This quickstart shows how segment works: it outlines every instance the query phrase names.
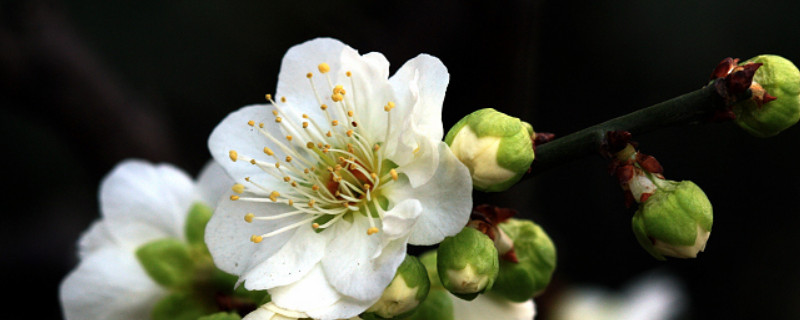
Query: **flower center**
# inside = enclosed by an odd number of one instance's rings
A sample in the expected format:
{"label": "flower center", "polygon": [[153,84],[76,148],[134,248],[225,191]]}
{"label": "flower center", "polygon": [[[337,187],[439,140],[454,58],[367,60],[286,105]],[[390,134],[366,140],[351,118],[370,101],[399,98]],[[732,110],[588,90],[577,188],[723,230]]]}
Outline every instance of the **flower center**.
{"label": "flower center", "polygon": [[[257,243],[266,238],[306,225],[320,232],[343,219],[351,219],[353,214],[362,214],[368,218],[371,227],[365,232],[370,235],[379,232],[379,227],[375,220],[381,220],[389,202],[382,194],[382,189],[399,178],[393,163],[387,160],[381,141],[373,141],[359,123],[354,92],[355,88],[351,72],[347,70],[346,75],[350,82],[347,91],[343,85],[334,85],[329,75],[330,69],[328,63],[321,63],[318,67],[331,93],[329,97],[321,97],[312,73],[305,74],[325,119],[315,119],[304,113],[299,119],[294,113],[288,112],[292,101],[282,96],[277,103],[268,93],[265,98],[270,102],[274,123],[286,137],[277,137],[265,129],[266,124],[251,120],[246,124],[255,129],[268,139],[273,145],[264,147],[261,160],[254,155],[240,155],[234,150],[229,151],[230,159],[235,162],[239,160],[257,166],[267,174],[267,179],[277,179],[268,183],[261,183],[250,177],[245,178],[248,186],[237,183],[232,188],[235,193],[230,199],[234,201],[269,202],[283,204],[286,209],[283,213],[268,215],[246,214],[244,218],[247,223],[263,222],[300,216],[298,221],[268,233],[251,236],[251,241]],[[382,107],[388,113],[386,131],[387,137],[391,127],[391,110],[396,106],[392,101]]]}

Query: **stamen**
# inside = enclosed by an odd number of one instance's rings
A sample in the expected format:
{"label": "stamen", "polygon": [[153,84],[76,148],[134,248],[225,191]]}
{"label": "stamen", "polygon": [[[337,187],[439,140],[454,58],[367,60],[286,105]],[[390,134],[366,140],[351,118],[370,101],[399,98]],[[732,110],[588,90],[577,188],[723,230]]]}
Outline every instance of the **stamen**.
{"label": "stamen", "polygon": [[326,63],[322,63],[318,65],[318,70],[322,73],[324,74],[330,71],[330,66]]}
{"label": "stamen", "polygon": [[249,126],[253,127],[255,124],[256,123],[252,120],[249,120],[248,123]]}
{"label": "stamen", "polygon": [[244,192],[245,186],[241,184],[237,183],[232,186],[232,191],[238,194],[242,194]]}
{"label": "stamen", "polygon": [[277,199],[280,195],[280,193],[276,191],[273,191],[270,195],[269,197],[271,201],[276,202],[277,202]]}
{"label": "stamen", "polygon": [[253,219],[256,216],[252,213],[247,213],[244,218],[245,221],[249,223],[252,223]]}
{"label": "stamen", "polygon": [[379,232],[379,229],[376,227],[372,227],[368,229],[367,232],[368,235],[372,235]]}
{"label": "stamen", "polygon": [[262,236],[252,235],[250,240],[255,243],[260,243],[263,239],[263,237]]}
{"label": "stamen", "polygon": [[238,157],[238,153],[234,150],[230,150],[229,152],[229,156],[232,161],[235,162],[237,161]]}
{"label": "stamen", "polygon": [[234,201],[239,200],[239,196],[235,195],[231,195],[230,198],[230,200]]}

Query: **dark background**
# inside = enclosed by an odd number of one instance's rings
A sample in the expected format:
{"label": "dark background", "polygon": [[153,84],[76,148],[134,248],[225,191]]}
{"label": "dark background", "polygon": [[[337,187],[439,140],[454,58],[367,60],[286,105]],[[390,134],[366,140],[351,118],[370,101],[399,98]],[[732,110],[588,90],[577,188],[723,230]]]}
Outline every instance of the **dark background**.
{"label": "dark background", "polygon": [[[500,1],[496,4],[447,1],[329,1],[320,3],[261,1],[5,1],[0,4],[0,90],[3,172],[5,209],[0,231],[1,274],[7,279],[3,287],[16,306],[32,303],[36,308],[19,310],[45,320],[61,318],[56,289],[63,276],[76,265],[75,244],[81,232],[98,216],[97,189],[99,181],[117,162],[130,157],[172,163],[195,175],[210,157],[205,145],[210,131],[228,113],[246,104],[262,102],[264,93],[274,92],[281,57],[290,46],[318,36],[336,37],[362,52],[382,51],[395,69],[421,52],[438,56],[447,66],[451,76],[443,116],[445,129],[474,109],[492,107],[531,122],[536,130],[565,134],[699,88],[722,58],[774,53],[800,62],[799,1],[594,1]],[[636,137],[642,151],[659,158],[669,179],[691,179],[704,189],[715,207],[715,224],[707,249],[698,259],[657,262],[638,246],[629,227],[633,209],[625,209],[619,187],[605,170],[605,160],[597,156],[566,163],[499,194],[477,195],[475,201],[516,208],[545,228],[558,247],[558,265],[550,291],[536,299],[543,320],[562,289],[574,284],[592,284],[614,289],[633,277],[658,267],[679,275],[691,299],[684,319],[800,319],[800,245],[798,203],[800,192],[797,153],[800,128],[794,127],[771,139],[753,138],[731,123],[709,125],[666,129]]]}

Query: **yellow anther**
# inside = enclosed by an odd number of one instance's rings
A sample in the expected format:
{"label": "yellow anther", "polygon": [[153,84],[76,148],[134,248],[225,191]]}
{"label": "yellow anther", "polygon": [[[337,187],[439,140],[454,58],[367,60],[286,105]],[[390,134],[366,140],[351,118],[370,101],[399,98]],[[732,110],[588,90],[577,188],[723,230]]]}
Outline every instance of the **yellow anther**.
{"label": "yellow anther", "polygon": [[342,166],[338,164],[334,167],[334,171],[340,171],[342,168]]}
{"label": "yellow anther", "polygon": [[338,121],[336,120],[334,120],[331,122],[332,126],[336,126],[338,125]]}
{"label": "yellow anther", "polygon": [[277,198],[280,196],[279,192],[275,191],[272,191],[269,197],[271,201],[276,202],[277,202]]}
{"label": "yellow anther", "polygon": [[370,175],[373,179],[377,179],[378,177],[378,175],[377,174],[373,172],[373,173],[370,174]]}
{"label": "yellow anther", "polygon": [[328,150],[330,149],[326,148],[322,150],[323,153],[327,153],[330,151]]}
{"label": "yellow anther", "polygon": [[307,174],[311,171],[307,168],[305,168],[304,171],[305,174]]}
{"label": "yellow anther", "polygon": [[235,195],[231,195],[230,198],[230,200],[235,201],[239,199],[239,196]]}
{"label": "yellow anther", "polygon": [[244,192],[245,186],[241,184],[237,183],[232,186],[232,191],[238,194],[240,194]]}
{"label": "yellow anther", "polygon": [[238,153],[234,150],[230,150],[229,152],[229,156],[232,161],[235,162],[237,161],[238,157]]}
{"label": "yellow anther", "polygon": [[288,141],[292,141],[293,137],[291,135],[287,135],[286,138]]}
{"label": "yellow anther", "polygon": [[320,187],[317,185],[313,185],[312,188],[312,190],[316,191],[319,190]]}
{"label": "yellow anther", "polygon": [[317,223],[312,223],[312,227],[313,229],[317,229],[321,226]]}
{"label": "yellow anther", "polygon": [[252,120],[249,120],[248,123],[249,126],[253,127],[255,124],[256,123]]}
{"label": "yellow anther", "polygon": [[372,235],[379,232],[379,229],[376,227],[372,227],[368,229],[367,232],[368,235]]}
{"label": "yellow anther", "polygon": [[276,162],[275,165],[276,168],[280,168],[280,163],[278,162]]}
{"label": "yellow anther", "polygon": [[390,174],[393,180],[397,180],[398,179],[398,175],[395,169],[391,169],[390,172]]}
{"label": "yellow anther", "polygon": [[272,99],[272,95],[270,94],[266,94],[265,96],[266,100],[271,101]]}
{"label": "yellow anther", "polygon": [[328,149],[330,149],[332,146],[329,144],[325,144],[324,147]]}
{"label": "yellow anther", "polygon": [[390,109],[393,109],[395,107],[395,103],[394,103],[390,101],[387,104],[388,107],[389,105]]}
{"label": "yellow anther", "polygon": [[373,150],[375,151],[378,151],[380,149],[380,145],[376,144],[373,146]]}
{"label": "yellow anther", "polygon": [[351,71],[347,71],[346,74],[347,77],[351,77],[352,75]]}
{"label": "yellow anther", "polygon": [[279,112],[276,110],[272,110],[272,114],[275,116],[278,116]]}
{"label": "yellow anther", "polygon": [[255,217],[253,213],[247,213],[244,218],[245,221],[249,223],[251,223]]}
{"label": "yellow anther", "polygon": [[290,156],[286,156],[285,160],[286,162],[290,162],[292,161],[292,157]]}
{"label": "yellow anther", "polygon": [[364,184],[363,186],[364,190],[369,190],[371,187],[371,185],[369,184]]}
{"label": "yellow anther", "polygon": [[317,147],[320,149],[324,148],[323,147],[323,145],[320,141],[318,144],[317,142]]}
{"label": "yellow anther", "polygon": [[259,243],[263,240],[262,236],[253,235],[250,240],[255,243]]}
{"label": "yellow anther", "polygon": [[335,102],[339,102],[343,100],[343,95],[339,93],[338,93],[331,95],[331,99]]}
{"label": "yellow anther", "polygon": [[309,125],[309,123],[307,122],[303,122],[302,125],[303,128],[307,128]]}
{"label": "yellow anther", "polygon": [[250,182],[250,177],[245,177],[245,180],[248,182]]}
{"label": "yellow anther", "polygon": [[294,203],[292,199],[289,199],[288,201],[288,205],[293,206]]}
{"label": "yellow anther", "polygon": [[313,207],[315,203],[315,201],[316,200],[312,199],[308,202],[308,206],[311,207]]}
{"label": "yellow anther", "polygon": [[296,187],[299,185],[294,181],[292,181],[291,184],[292,187]]}
{"label": "yellow anther", "polygon": [[420,148],[419,144],[418,147],[411,152],[415,154],[419,152]]}
{"label": "yellow anther", "polygon": [[342,91],[344,90],[342,85],[336,85],[333,90],[334,95],[335,94],[344,92]]}
{"label": "yellow anther", "polygon": [[292,179],[288,176],[286,176],[282,179],[286,182],[290,182],[291,180]]}
{"label": "yellow anther", "polygon": [[309,169],[313,172],[316,170],[316,167],[313,166]]}
{"label": "yellow anther", "polygon": [[323,104],[320,106],[321,110],[325,110],[329,107],[325,104]]}
{"label": "yellow anther", "polygon": [[281,102],[285,103],[287,101],[286,97],[282,96],[280,100],[281,100]]}
{"label": "yellow anther", "polygon": [[264,123],[260,123],[258,124],[259,128],[264,128]]}
{"label": "yellow anther", "polygon": [[271,156],[275,153],[270,149],[271,148],[265,147],[264,148],[263,152],[268,155]]}
{"label": "yellow anther", "polygon": [[306,74],[306,77],[310,79],[311,78],[313,77],[313,74],[309,72],[309,73]]}
{"label": "yellow anther", "polygon": [[276,117],[275,120],[276,123],[280,123],[282,120],[282,118],[280,117]]}
{"label": "yellow anther", "polygon": [[314,144],[313,142],[309,142],[306,144],[307,148],[312,149],[314,148]]}
{"label": "yellow anther", "polygon": [[251,159],[249,162],[253,165],[254,165],[258,162],[254,159]]}
{"label": "yellow anther", "polygon": [[302,118],[307,119],[310,117],[306,114],[302,114]]}
{"label": "yellow anther", "polygon": [[354,133],[353,130],[348,130],[346,133],[348,137],[352,137]]}
{"label": "yellow anther", "polygon": [[330,71],[330,66],[326,63],[323,62],[318,65],[318,69],[322,74],[326,73]]}
{"label": "yellow anther", "polygon": [[340,192],[339,190],[336,190],[334,194],[336,197],[339,197],[341,193]]}
{"label": "yellow anther", "polygon": [[357,127],[358,125],[356,121],[355,121],[351,122],[351,123],[353,127]]}
{"label": "yellow anther", "polygon": [[354,115],[354,111],[350,110],[349,109],[347,113],[349,117],[353,117]]}
{"label": "yellow anther", "polygon": [[333,167],[329,166],[328,165],[327,169],[329,172],[333,172],[334,171]]}
{"label": "yellow anther", "polygon": [[329,130],[326,134],[326,136],[331,137],[332,136],[332,132],[330,131]]}

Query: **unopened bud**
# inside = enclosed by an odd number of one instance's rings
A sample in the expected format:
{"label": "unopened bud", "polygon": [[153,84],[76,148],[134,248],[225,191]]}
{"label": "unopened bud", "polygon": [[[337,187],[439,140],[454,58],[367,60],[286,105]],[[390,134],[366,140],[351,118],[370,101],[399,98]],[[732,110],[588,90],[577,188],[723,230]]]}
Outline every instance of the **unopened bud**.
{"label": "unopened bud", "polygon": [[414,256],[407,255],[403,263],[399,266],[394,278],[377,302],[364,313],[360,316],[366,320],[380,319],[403,318],[412,313],[428,295],[430,287],[430,283],[425,266]]}
{"label": "unopened bud", "polygon": [[472,300],[480,293],[491,288],[497,276],[499,267],[498,254],[493,242],[488,236],[475,229],[467,227],[453,237],[448,237],[441,242],[438,248],[437,266],[438,274],[443,286],[452,293],[466,300]]}
{"label": "unopened bud", "polygon": [[511,219],[499,224],[500,229],[512,239],[517,262],[501,259],[498,277],[491,291],[500,295],[507,299],[517,302],[523,302],[544,291],[550,281],[556,265],[556,253],[554,244],[541,227],[528,220]]}
{"label": "unopened bud", "polygon": [[640,204],[632,219],[632,228],[637,239],[644,249],[659,260],[665,260],[664,255],[679,258],[695,258],[699,252],[704,250],[711,231],[713,220],[712,206],[706,195],[697,185],[690,181],[684,181],[678,182],[665,180],[657,181],[658,187],[652,195],[644,202]]}
{"label": "unopened bud", "polygon": [[468,167],[472,176],[474,188],[481,191],[494,192],[506,190],[518,181],[528,170],[534,158],[534,153],[531,138],[534,133],[530,124],[523,122],[516,118],[506,115],[491,108],[486,108],[474,112],[468,115],[455,124],[446,135],[445,140],[457,158]]}
{"label": "unopened bud", "polygon": [[782,57],[774,55],[761,55],[741,63],[761,63],[762,65],[757,69],[753,78],[753,83],[750,88],[753,95],[750,99],[735,104],[732,109],[736,117],[735,121],[742,128],[754,136],[763,137],[773,136],[793,125],[800,120],[800,71],[792,62]]}

